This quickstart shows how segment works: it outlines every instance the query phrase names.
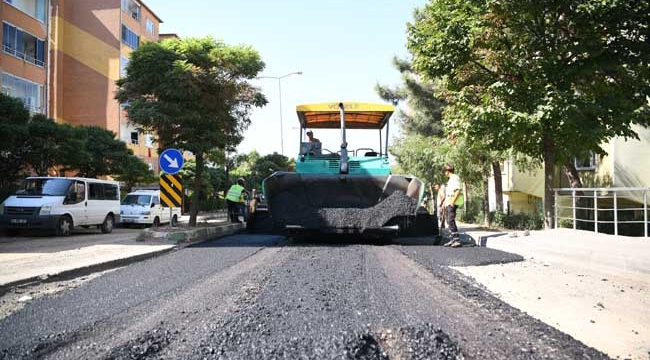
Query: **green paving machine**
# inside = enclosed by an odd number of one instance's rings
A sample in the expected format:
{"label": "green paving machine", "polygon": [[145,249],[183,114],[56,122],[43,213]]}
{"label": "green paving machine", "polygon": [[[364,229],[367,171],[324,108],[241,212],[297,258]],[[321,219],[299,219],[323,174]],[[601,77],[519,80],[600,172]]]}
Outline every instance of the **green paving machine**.
{"label": "green paving machine", "polygon": [[[434,236],[438,234],[437,219],[421,206],[425,190],[424,182],[413,176],[392,174],[388,156],[388,134],[391,115],[394,111],[394,105],[346,102],[342,103],[321,103],[296,106],[301,136],[300,147],[294,171],[277,171],[262,181],[263,201],[251,209],[250,228],[256,230],[272,228],[289,233],[340,233],[389,236]],[[302,141],[306,129],[339,129],[341,134],[340,147],[334,151],[323,148],[321,142]],[[350,148],[345,135],[348,130],[378,131],[379,148]]]}

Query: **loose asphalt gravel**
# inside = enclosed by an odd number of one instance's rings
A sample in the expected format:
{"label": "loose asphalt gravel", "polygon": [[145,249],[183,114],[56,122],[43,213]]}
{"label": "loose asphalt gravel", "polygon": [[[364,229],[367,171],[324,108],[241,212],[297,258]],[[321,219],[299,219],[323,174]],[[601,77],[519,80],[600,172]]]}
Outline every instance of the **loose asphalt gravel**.
{"label": "loose asphalt gravel", "polygon": [[523,260],[519,256],[490,249],[476,247],[453,249],[430,245],[431,238],[397,239],[394,244],[382,246],[342,238],[314,239],[307,241],[289,241],[279,236],[239,234],[187,248],[116,270],[65,292],[38,299],[21,310],[0,321],[0,358],[13,359],[49,358],[58,359],[144,359],[175,358],[198,359],[607,359],[605,355],[505,304],[447,266],[510,262]]}
{"label": "loose asphalt gravel", "polygon": [[275,195],[271,205],[272,216],[282,223],[301,226],[307,229],[338,228],[354,228],[362,231],[368,228],[380,228],[386,224],[395,217],[411,215],[415,215],[418,204],[417,200],[408,197],[401,191],[396,191],[374,206],[366,208],[322,208],[310,206],[298,200],[292,192],[285,192]]}

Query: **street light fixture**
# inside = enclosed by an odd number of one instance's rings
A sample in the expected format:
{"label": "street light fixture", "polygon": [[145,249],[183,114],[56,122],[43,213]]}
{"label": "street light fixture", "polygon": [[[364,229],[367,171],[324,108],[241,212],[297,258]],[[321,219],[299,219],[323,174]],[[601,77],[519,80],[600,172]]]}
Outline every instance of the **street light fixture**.
{"label": "street light fixture", "polygon": [[280,118],[281,145],[281,153],[284,157],[283,133],[283,128],[282,105],[281,82],[282,79],[292,75],[303,75],[302,71],[298,71],[296,72],[292,72],[278,77],[270,76],[260,76],[256,78],[259,79],[265,79],[263,78],[272,79],[277,79],[278,81],[279,96]]}

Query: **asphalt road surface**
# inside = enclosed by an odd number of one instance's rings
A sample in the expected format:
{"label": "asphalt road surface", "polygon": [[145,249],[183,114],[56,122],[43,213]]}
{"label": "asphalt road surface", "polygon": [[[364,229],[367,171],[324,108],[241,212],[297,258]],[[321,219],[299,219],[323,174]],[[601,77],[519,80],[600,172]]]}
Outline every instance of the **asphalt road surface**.
{"label": "asphalt road surface", "polygon": [[487,264],[522,260],[519,256],[479,247],[454,249],[428,245],[421,239],[406,239],[385,245],[327,239],[307,241],[290,241],[278,236],[240,234],[190,247],[113,271],[67,291],[39,299],[0,321],[0,359],[50,358],[55,359],[155,359],[166,358],[203,359],[603,359],[607,356],[501,302],[447,266]]}

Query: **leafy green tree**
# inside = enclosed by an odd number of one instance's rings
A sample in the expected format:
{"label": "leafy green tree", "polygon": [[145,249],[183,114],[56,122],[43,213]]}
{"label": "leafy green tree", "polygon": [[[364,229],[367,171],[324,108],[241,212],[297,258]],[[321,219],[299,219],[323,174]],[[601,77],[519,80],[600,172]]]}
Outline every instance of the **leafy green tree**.
{"label": "leafy green tree", "polygon": [[49,170],[54,168],[58,165],[66,163],[69,159],[79,157],[81,152],[85,149],[85,142],[79,135],[74,132],[78,131],[71,125],[67,124],[58,124],[52,119],[40,114],[33,116],[31,120],[27,125],[27,130],[30,136],[30,140],[26,146],[26,162],[37,175],[47,175]]}
{"label": "leafy green tree", "polygon": [[62,164],[63,166],[63,171],[77,171],[79,176],[89,177],[91,178],[108,175],[113,175],[122,173],[122,164],[128,162],[133,153],[127,147],[125,143],[115,138],[115,133],[111,131],[95,126],[80,126],[74,128],[73,132],[68,140],[74,142],[81,141],[82,146],[74,152],[70,153]]}
{"label": "leafy green tree", "polygon": [[[233,150],[242,140],[243,132],[250,123],[251,108],[264,106],[267,102],[259,90],[248,83],[264,69],[264,65],[257,51],[246,45],[227,45],[210,37],[203,38],[170,39],[158,43],[150,42],[145,43],[132,53],[127,68],[127,76],[117,81],[118,89],[116,98],[120,103],[129,102],[128,113],[130,121],[156,133],[161,146],[191,151],[196,157],[196,172],[194,188],[200,188],[206,154],[216,149],[227,151]],[[199,205],[199,197],[194,197],[190,210],[190,226],[195,226]]]}
{"label": "leafy green tree", "polygon": [[391,151],[403,165],[406,172],[414,174],[431,184],[447,182],[440,170],[447,163],[454,164],[465,182],[471,187],[485,191],[483,209],[487,216],[489,208],[487,182],[491,172],[494,174],[497,197],[497,210],[503,210],[501,183],[500,153],[490,150],[483,142],[466,140],[462,134],[454,133],[443,127],[443,113],[446,107],[446,101],[439,95],[443,87],[443,80],[430,81],[417,74],[407,60],[394,59],[394,65],[401,72],[403,84],[398,88],[392,89],[377,84],[376,90],[380,97],[389,102],[407,101],[408,112],[399,111],[397,117],[402,126],[402,139],[393,144]]}
{"label": "leafy green tree", "polygon": [[156,183],[159,179],[153,172],[146,163],[136,156],[134,155],[125,156],[124,162],[120,164],[119,172],[115,176],[116,180],[124,183],[124,189],[129,193],[136,184],[147,184]]}
{"label": "leafy green tree", "polygon": [[650,119],[646,98],[650,93],[650,41],[650,3],[646,1],[609,1],[593,0],[571,1],[539,0],[435,0],[416,12],[414,23],[408,25],[408,47],[413,56],[413,67],[429,80],[444,79],[446,100],[449,105],[445,110],[446,127],[463,133],[470,139],[482,139],[493,149],[506,151],[510,149],[545,163],[545,221],[547,227],[552,227],[552,187],[556,184],[553,170],[557,164],[568,164],[571,159],[587,151],[603,154],[600,144],[613,137],[637,138],[630,124],[647,125]]}
{"label": "leafy green tree", "polygon": [[30,142],[27,130],[27,125],[30,119],[29,113],[25,108],[23,102],[20,100],[0,93],[0,174],[0,189],[1,195],[5,196],[9,194],[19,179],[24,177],[25,171],[27,148]]}
{"label": "leafy green tree", "polygon": [[295,167],[295,162],[293,162],[287,157],[276,152],[258,158],[252,168],[252,187],[261,192],[261,186],[262,180],[269,176],[276,171],[287,171],[293,164]]}

